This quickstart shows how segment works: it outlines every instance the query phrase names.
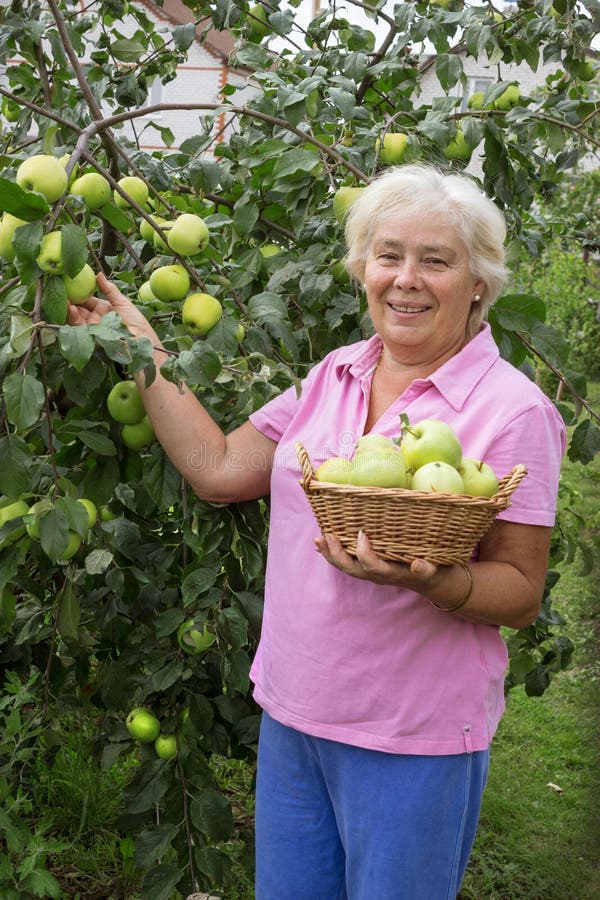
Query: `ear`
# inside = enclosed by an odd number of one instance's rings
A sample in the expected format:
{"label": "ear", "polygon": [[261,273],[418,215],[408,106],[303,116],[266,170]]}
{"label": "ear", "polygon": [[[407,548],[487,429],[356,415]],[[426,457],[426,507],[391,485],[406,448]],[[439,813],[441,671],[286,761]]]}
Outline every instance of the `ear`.
{"label": "ear", "polygon": [[479,295],[479,301],[473,301],[478,302],[484,297],[486,289],[486,284],[482,279],[478,279],[475,283],[473,287],[473,295]]}

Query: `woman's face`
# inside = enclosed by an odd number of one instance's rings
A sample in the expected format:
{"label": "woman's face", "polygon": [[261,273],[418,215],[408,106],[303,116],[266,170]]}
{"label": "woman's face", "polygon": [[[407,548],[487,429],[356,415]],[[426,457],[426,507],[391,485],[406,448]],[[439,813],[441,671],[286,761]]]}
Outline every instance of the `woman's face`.
{"label": "woman's face", "polygon": [[439,223],[430,215],[421,220],[413,218],[403,221],[391,218],[380,221],[376,227],[367,256],[364,278],[369,310],[374,326],[392,357],[409,364],[438,366],[455,354],[464,344],[468,318],[475,295],[483,293],[484,283],[471,275],[467,248],[453,227]]}

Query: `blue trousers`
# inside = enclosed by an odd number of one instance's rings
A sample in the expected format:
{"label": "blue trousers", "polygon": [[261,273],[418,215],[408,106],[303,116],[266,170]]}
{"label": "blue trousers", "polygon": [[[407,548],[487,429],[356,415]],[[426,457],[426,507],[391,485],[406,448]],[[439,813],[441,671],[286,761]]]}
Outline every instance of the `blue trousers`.
{"label": "blue trousers", "polygon": [[489,750],[448,756],[401,755],[368,750],[306,735],[277,722],[263,712],[259,748],[256,805],[256,900],[456,900],[473,843],[489,764]]}

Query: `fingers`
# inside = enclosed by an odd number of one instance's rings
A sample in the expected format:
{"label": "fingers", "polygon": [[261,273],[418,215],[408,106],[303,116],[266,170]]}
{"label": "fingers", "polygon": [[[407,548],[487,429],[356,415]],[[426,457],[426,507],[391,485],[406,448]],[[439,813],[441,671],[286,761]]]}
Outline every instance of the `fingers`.
{"label": "fingers", "polygon": [[397,562],[391,562],[381,558],[374,552],[367,536],[362,532],[358,532],[355,558],[346,552],[338,538],[331,533],[315,539],[315,549],[331,564],[346,574],[379,584],[399,586],[418,591],[426,586],[438,571],[438,567],[429,561],[422,559],[414,559],[410,565]]}

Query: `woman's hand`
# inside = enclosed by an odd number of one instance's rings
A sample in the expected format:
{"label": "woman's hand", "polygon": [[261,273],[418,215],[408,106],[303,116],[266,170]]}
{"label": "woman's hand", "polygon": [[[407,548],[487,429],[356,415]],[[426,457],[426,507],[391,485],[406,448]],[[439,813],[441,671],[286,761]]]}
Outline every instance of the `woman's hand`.
{"label": "woman's hand", "polygon": [[80,305],[68,304],[68,321],[72,326],[97,324],[108,313],[112,311],[116,312],[134,337],[146,336],[155,345],[159,343],[158,337],[149,322],[131,300],[124,296],[113,283],[109,280],[101,272],[97,276],[98,287],[105,299],[92,297]]}
{"label": "woman's hand", "polygon": [[383,585],[394,585],[427,594],[429,588],[433,586],[440,568],[424,559],[415,559],[409,564],[391,562],[381,558],[374,552],[368,538],[363,532],[358,532],[356,558],[346,552],[338,538],[332,533],[315,539],[315,549],[332,565],[349,575]]}

